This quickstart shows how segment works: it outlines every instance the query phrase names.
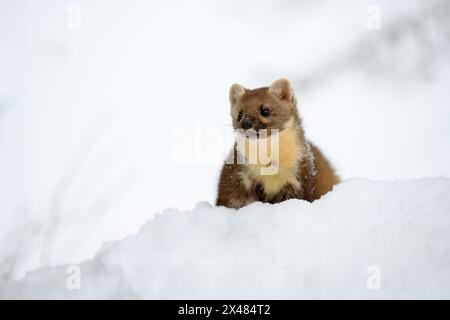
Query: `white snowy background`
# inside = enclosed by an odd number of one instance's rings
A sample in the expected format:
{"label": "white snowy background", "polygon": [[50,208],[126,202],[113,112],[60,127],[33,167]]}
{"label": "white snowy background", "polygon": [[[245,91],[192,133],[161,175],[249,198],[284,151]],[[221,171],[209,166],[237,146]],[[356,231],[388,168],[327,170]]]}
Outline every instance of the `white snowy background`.
{"label": "white snowy background", "polygon": [[[293,83],[308,137],[321,147],[344,179],[362,177],[374,180],[389,180],[429,177],[450,177],[450,89],[450,6],[448,1],[299,1],[178,1],[0,0],[0,282],[24,277],[25,272],[43,267],[79,262],[93,257],[105,241],[117,240],[136,233],[142,225],[167,208],[190,211],[199,201],[214,202],[217,180],[222,158],[230,144],[228,140],[218,145],[215,132],[231,132],[227,88],[236,81],[251,88],[268,85],[276,78],[287,76]],[[189,139],[184,141],[193,156],[182,160],[175,153],[180,131]],[[373,4],[380,9],[381,29],[368,29],[367,22]]]}

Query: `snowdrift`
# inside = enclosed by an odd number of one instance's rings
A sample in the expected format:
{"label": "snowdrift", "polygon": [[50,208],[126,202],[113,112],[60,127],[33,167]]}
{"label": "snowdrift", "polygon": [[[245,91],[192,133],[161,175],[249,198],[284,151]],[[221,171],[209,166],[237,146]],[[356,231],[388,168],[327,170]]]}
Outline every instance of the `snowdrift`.
{"label": "snowdrift", "polygon": [[66,284],[71,275],[68,266],[49,267],[29,273],[20,281],[0,284],[0,298],[54,298],[71,299],[84,298],[207,299],[312,298],[450,298],[450,178],[425,178],[424,179],[389,182],[377,182],[361,179],[352,179],[341,184],[323,198],[313,203],[291,200],[275,205],[256,203],[237,211],[229,209],[213,207],[206,203],[200,203],[190,212],[165,211],[143,226],[138,234],[107,244],[93,259],[80,263],[80,290],[74,289]]}

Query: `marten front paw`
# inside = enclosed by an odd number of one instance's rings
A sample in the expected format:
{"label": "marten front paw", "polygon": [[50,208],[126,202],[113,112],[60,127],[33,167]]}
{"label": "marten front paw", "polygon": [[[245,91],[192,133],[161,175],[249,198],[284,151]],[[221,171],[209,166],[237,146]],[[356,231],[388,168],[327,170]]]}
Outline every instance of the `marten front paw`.
{"label": "marten front paw", "polygon": [[256,200],[261,202],[265,202],[265,196],[264,189],[261,184],[257,184],[255,187]]}
{"label": "marten front paw", "polygon": [[269,201],[272,204],[281,202],[286,200],[291,199],[295,197],[295,192],[292,186],[290,185],[286,185],[288,186],[283,187],[278,194]]}

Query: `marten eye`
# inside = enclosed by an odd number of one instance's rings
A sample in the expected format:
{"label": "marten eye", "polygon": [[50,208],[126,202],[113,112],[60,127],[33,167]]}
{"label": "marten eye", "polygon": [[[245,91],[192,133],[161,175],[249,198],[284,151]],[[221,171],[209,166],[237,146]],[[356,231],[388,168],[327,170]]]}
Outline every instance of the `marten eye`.
{"label": "marten eye", "polygon": [[242,111],[240,111],[237,118],[237,121],[240,121],[241,120],[243,115]]}
{"label": "marten eye", "polygon": [[264,117],[268,117],[270,115],[270,111],[269,108],[262,105],[260,107],[260,114]]}

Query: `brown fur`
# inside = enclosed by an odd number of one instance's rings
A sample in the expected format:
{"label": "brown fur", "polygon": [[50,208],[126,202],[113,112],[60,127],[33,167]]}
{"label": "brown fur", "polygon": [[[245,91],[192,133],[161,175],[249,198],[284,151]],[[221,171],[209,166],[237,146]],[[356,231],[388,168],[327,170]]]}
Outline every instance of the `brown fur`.
{"label": "brown fur", "polygon": [[[234,208],[240,208],[256,201],[276,203],[293,198],[314,201],[332,189],[339,180],[329,162],[317,147],[306,140],[300,118],[297,111],[296,102],[290,83],[285,79],[276,80],[270,87],[249,90],[235,83],[230,89],[230,95],[231,113],[234,129],[240,129],[245,121],[251,122],[251,128],[257,131],[264,129],[276,129],[280,130],[279,151],[279,169],[277,173],[271,176],[260,175],[258,170],[261,168],[262,164],[240,164],[235,161],[231,163],[225,163],[221,171],[216,205]],[[238,159],[239,149],[235,143],[232,153],[233,159]],[[262,107],[270,109],[270,116],[262,116],[261,111]]]}

